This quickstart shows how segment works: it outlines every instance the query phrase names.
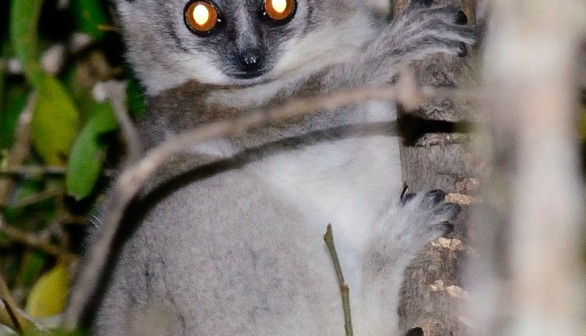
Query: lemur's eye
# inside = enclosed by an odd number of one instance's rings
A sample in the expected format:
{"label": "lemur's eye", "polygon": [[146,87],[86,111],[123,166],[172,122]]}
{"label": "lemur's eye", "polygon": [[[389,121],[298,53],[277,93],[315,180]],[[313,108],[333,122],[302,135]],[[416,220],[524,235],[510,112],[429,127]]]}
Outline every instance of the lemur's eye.
{"label": "lemur's eye", "polygon": [[274,21],[284,21],[290,19],[294,14],[296,7],[296,0],[265,0],[264,5],[264,14]]}
{"label": "lemur's eye", "polygon": [[197,33],[208,33],[216,26],[219,21],[219,17],[218,12],[214,5],[206,1],[192,1],[186,6],[184,15],[187,26],[193,31]]}

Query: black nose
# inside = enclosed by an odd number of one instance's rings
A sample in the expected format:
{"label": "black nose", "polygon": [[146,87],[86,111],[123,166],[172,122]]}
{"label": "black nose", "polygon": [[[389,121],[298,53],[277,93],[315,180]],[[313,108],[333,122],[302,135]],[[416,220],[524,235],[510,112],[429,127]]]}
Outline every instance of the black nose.
{"label": "black nose", "polygon": [[247,49],[239,53],[239,62],[241,66],[243,71],[248,72],[254,72],[258,71],[261,67],[263,60],[263,55],[261,51],[257,49]]}

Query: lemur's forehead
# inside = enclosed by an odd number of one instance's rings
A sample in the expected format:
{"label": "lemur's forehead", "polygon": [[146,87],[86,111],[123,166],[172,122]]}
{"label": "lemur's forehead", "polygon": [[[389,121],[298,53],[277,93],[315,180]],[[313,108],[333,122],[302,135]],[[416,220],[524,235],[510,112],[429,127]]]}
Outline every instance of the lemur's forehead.
{"label": "lemur's forehead", "polygon": [[[234,1],[226,0],[202,0],[213,4],[214,5],[219,8],[232,9],[239,8],[246,8],[250,9],[261,8],[265,0],[238,0]],[[188,3],[195,0],[156,0],[160,5],[169,6],[173,6],[184,7]],[[142,0],[126,0],[129,2],[139,2]]]}
{"label": "lemur's forehead", "polygon": [[230,9],[235,8],[260,9],[263,3],[263,0],[246,0],[232,1],[228,1],[210,0],[211,2],[215,4],[221,8],[225,8]]}

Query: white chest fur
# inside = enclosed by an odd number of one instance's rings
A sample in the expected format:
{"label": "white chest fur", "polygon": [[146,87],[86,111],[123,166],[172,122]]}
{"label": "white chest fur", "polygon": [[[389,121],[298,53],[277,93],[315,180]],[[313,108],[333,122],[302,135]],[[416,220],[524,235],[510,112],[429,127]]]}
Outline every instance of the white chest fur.
{"label": "white chest fur", "polygon": [[277,189],[291,205],[302,211],[310,225],[317,225],[310,231],[315,231],[316,235],[325,233],[326,225],[332,223],[338,252],[349,285],[357,289],[361,281],[359,259],[366,249],[372,227],[385,209],[398,200],[401,189],[401,171],[397,136],[381,136],[340,140],[316,145],[284,154],[270,157],[255,167],[256,172]]}
{"label": "white chest fur", "polygon": [[[344,124],[351,127],[367,127],[378,124],[378,130],[372,133],[368,131],[361,135],[333,140],[322,141],[294,149],[272,152],[247,166],[247,171],[275,189],[275,195],[303,214],[309,227],[308,231],[317,238],[324,233],[328,224],[332,224],[338,252],[348,283],[356,289],[361,284],[360,259],[367,247],[373,225],[389,207],[398,202],[402,186],[399,146],[399,140],[395,133],[393,124],[396,118],[396,112],[390,104],[375,102],[365,105]],[[193,151],[223,157],[229,157],[235,153],[227,141],[220,139],[198,147]],[[230,100],[224,97],[220,100],[224,106]],[[321,125],[319,129],[326,129],[333,125]]]}

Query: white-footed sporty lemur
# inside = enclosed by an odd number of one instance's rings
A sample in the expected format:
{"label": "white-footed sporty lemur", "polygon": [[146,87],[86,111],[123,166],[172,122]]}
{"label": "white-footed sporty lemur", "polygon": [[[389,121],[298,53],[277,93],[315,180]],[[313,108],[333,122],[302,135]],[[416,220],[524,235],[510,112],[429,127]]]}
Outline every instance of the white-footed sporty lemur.
{"label": "white-footed sporty lemur", "polygon": [[[92,323],[95,335],[344,335],[344,321],[340,293],[331,259],[322,238],[328,224],[332,223],[341,265],[349,287],[355,335],[399,335],[397,305],[405,268],[425,244],[449,231],[460,207],[444,201],[444,193],[438,190],[400,197],[402,186],[395,107],[388,102],[372,101],[255,128],[241,135],[221,138],[192,148],[188,153],[168,163],[129,210],[124,225],[129,229],[112,262],[112,271]],[[256,108],[277,105],[293,97],[315,96],[339,90],[387,85],[397,76],[398,65],[436,53],[466,55],[466,44],[474,43],[475,29],[466,25],[466,16],[454,6],[433,6],[429,0],[414,0],[405,12],[389,22],[370,12],[364,0],[115,0],[128,49],[128,58],[148,94],[148,116],[137,125],[146,148],[151,148],[172,136],[206,122],[243,114]]]}

